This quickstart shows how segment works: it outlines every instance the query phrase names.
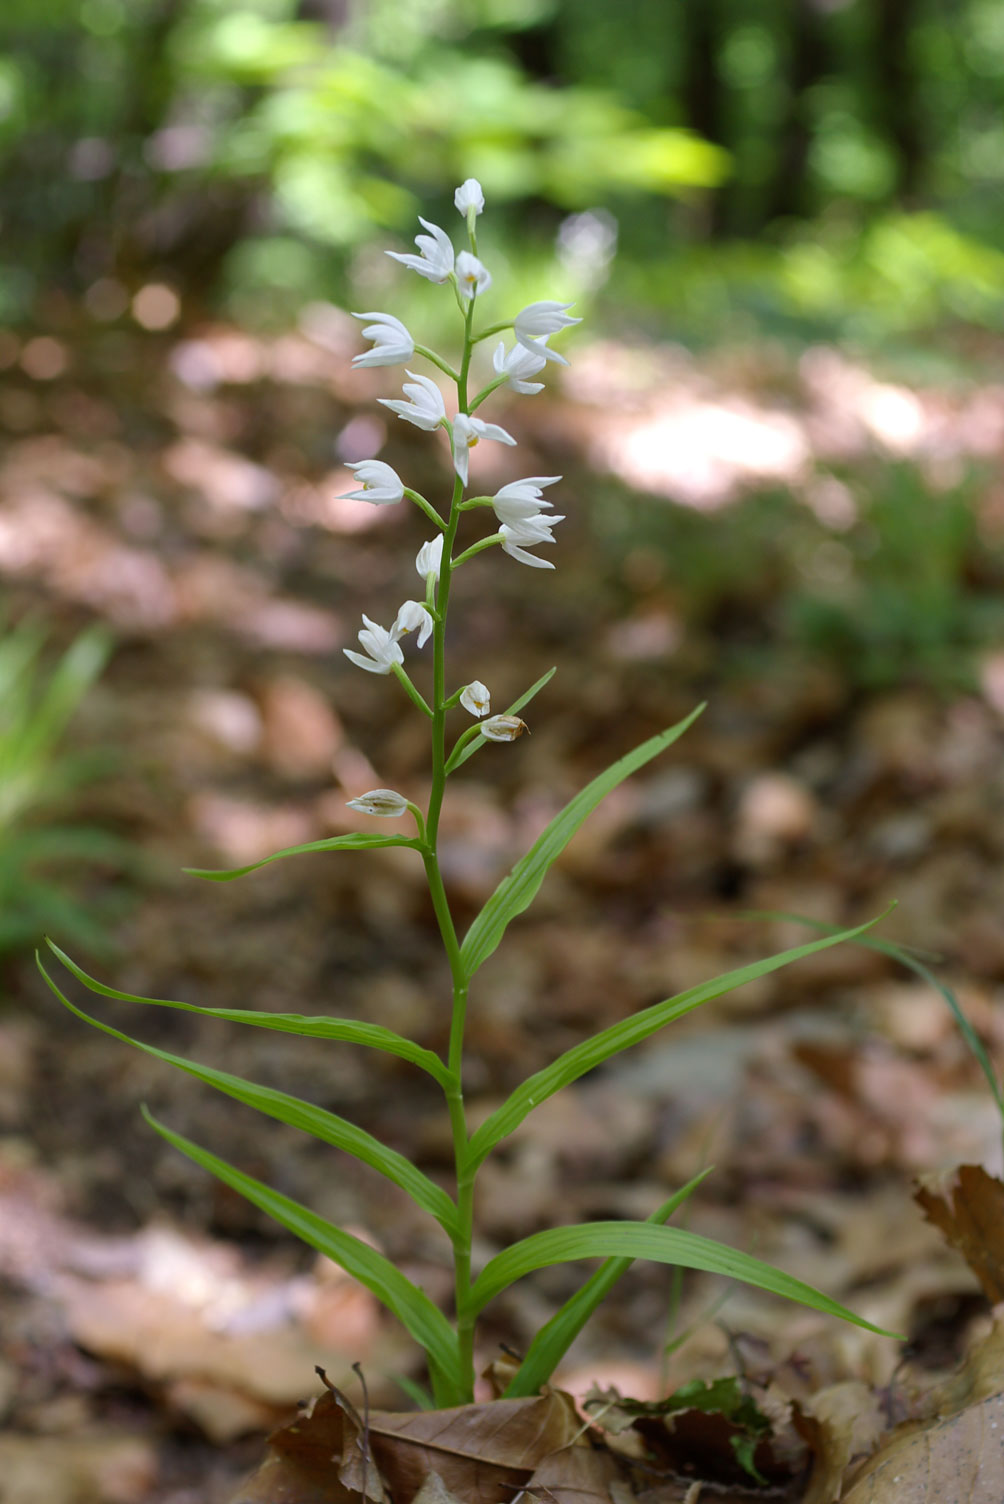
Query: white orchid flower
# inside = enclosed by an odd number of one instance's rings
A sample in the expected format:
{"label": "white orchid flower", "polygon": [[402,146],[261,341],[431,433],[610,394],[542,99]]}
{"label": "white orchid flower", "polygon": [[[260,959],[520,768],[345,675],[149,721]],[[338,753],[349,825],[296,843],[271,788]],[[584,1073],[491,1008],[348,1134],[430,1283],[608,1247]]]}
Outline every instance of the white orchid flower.
{"label": "white orchid flower", "polygon": [[396,641],[411,631],[417,631],[417,647],[422,648],[432,633],[434,624],[432,616],[425,606],[415,600],[408,600],[402,604],[391,630],[391,635]]}
{"label": "white orchid flower", "polygon": [[514,331],[518,342],[526,349],[556,363],[567,365],[567,360],[547,346],[542,338],[583,321],[579,318],[569,317],[564,311],[574,305],[570,303],[562,304],[548,299],[525,306],[514,320]]}
{"label": "white orchid flower", "polygon": [[419,256],[388,251],[387,255],[434,283],[444,283],[454,270],[454,252],[452,244],[445,231],[419,216],[419,221],[431,234],[415,236],[415,243],[421,252]]}
{"label": "white orchid flower", "polygon": [[492,281],[491,275],[481,261],[470,252],[464,251],[456,257],[456,272],[458,289],[462,297],[469,300],[489,288]]}
{"label": "white orchid flower", "polygon": [[443,535],[441,534],[422,546],[416,557],[416,569],[421,578],[428,580],[430,574],[434,580],[438,582],[441,568],[443,548]]}
{"label": "white orchid flower", "polygon": [[361,489],[348,493],[343,493],[341,499],[360,499],[375,505],[385,505],[399,502],[403,497],[404,491],[403,482],[391,466],[378,460],[369,460],[351,464],[346,467],[354,472],[356,480],[361,483]]}
{"label": "white orchid flower", "polygon": [[484,736],[490,740],[498,742],[509,742],[513,741],[529,728],[519,717],[501,714],[492,717],[482,723],[479,729]]}
{"label": "white orchid flower", "polygon": [[390,673],[394,665],[403,663],[403,652],[392,632],[375,623],[363,614],[364,629],[358,633],[358,639],[369,657],[352,650],[343,648],[344,654],[359,667],[371,672],[385,675]]}
{"label": "white orchid flower", "polygon": [[352,367],[369,367],[393,365],[409,360],[414,353],[414,340],[404,324],[393,315],[376,312],[363,313],[353,313],[353,317],[360,320],[373,320],[372,324],[362,330],[363,337],[373,341],[373,348],[354,357],[352,361]]}
{"label": "white orchid flower", "polygon": [[514,525],[539,516],[541,510],[551,508],[554,504],[542,496],[541,488],[554,484],[561,480],[562,476],[546,477],[537,476],[510,482],[495,493],[491,503],[500,523]]}
{"label": "white orchid flower", "polygon": [[497,425],[486,423],[479,419],[458,413],[453,422],[453,452],[455,469],[463,484],[467,486],[469,474],[469,452],[481,439],[489,439],[512,445],[516,445],[516,440],[504,429]]}
{"label": "white orchid flower", "polygon": [[480,184],[475,178],[468,178],[455,192],[454,203],[458,212],[465,217],[472,218],[481,214],[485,206],[484,194]]}
{"label": "white orchid flower", "polygon": [[378,399],[381,405],[386,406],[401,418],[430,433],[440,426],[446,416],[445,405],[441,391],[432,379],[424,375],[412,373],[409,369],[406,373],[412,380],[402,385],[408,400],[394,399]]}
{"label": "white orchid flower", "polygon": [[547,517],[539,515],[509,524],[503,524],[499,530],[503,539],[502,549],[519,562],[538,568],[554,569],[554,564],[524,551],[543,543],[554,543],[551,527],[566,519],[562,515]]}
{"label": "white orchid flower", "polygon": [[[525,348],[517,342],[507,354],[504,340],[499,342],[493,355],[493,366],[498,375],[505,378],[516,393],[534,395],[543,389],[543,383],[533,382],[526,379],[542,370],[547,365],[546,356]],[[538,342],[544,346],[549,336],[545,335]]]}
{"label": "white orchid flower", "polygon": [[409,806],[407,800],[397,792],[389,789],[374,789],[347,802],[347,807],[364,814],[386,818],[396,818],[407,812]]}
{"label": "white orchid flower", "polygon": [[473,681],[464,688],[460,698],[459,704],[478,719],[490,713],[490,693],[486,686],[480,681]]}

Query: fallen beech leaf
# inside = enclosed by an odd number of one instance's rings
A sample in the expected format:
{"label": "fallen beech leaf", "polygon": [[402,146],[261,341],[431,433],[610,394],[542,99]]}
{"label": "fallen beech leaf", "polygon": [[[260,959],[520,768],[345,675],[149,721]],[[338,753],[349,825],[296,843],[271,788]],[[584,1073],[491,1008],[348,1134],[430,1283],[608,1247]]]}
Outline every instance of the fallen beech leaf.
{"label": "fallen beech leaf", "polygon": [[430,1472],[414,1500],[412,1504],[463,1504],[459,1499],[447,1489],[440,1476],[435,1472]]}
{"label": "fallen beech leaf", "polygon": [[915,1198],[929,1220],[942,1231],[950,1244],[959,1250],[991,1302],[996,1304],[1004,1299],[1004,1183],[989,1175],[979,1165],[963,1165],[945,1174],[925,1176],[918,1183]]}
{"label": "fallen beech leaf", "polygon": [[[269,1453],[263,1463],[232,1497],[230,1504],[359,1504],[361,1493],[343,1484],[339,1476],[339,1464],[345,1440],[345,1414],[331,1394],[326,1392],[315,1401],[311,1410],[269,1437]],[[367,1482],[367,1496],[373,1496],[373,1483],[380,1484],[375,1467],[370,1466]]]}
{"label": "fallen beech leaf", "polygon": [[840,1497],[842,1482],[852,1462],[873,1452],[885,1427],[877,1397],[865,1384],[858,1381],[849,1381],[829,1386],[795,1409],[795,1425],[813,1450],[814,1466],[802,1504],[834,1504]]}
{"label": "fallen beech leaf", "polygon": [[943,1504],[950,1500],[965,1500],[965,1504],[1000,1504],[1004,1496],[1004,1395],[995,1395],[948,1418],[924,1424],[910,1422],[893,1433],[866,1464],[843,1499],[845,1504]]}

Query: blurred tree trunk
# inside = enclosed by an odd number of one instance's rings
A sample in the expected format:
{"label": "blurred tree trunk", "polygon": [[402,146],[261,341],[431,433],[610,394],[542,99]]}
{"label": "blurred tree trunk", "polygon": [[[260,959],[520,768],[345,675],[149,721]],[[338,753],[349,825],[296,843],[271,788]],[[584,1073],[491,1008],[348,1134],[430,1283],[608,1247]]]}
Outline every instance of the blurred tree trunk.
{"label": "blurred tree trunk", "polygon": [[787,0],[788,60],[785,109],[778,130],[774,174],[766,198],[764,214],[767,221],[778,217],[809,215],[812,211],[808,186],[808,165],[812,139],[812,123],[809,106],[809,90],[827,76],[830,61],[825,19],[817,0]]}
{"label": "blurred tree trunk", "polygon": [[[687,125],[705,139],[717,145],[728,146],[724,85],[717,58],[724,42],[726,22],[721,13],[718,0],[683,0],[685,60],[682,87],[682,104]],[[707,196],[706,232],[716,239],[723,233],[728,219],[729,187],[727,186]]]}
{"label": "blurred tree trunk", "polygon": [[872,0],[875,10],[875,54],[877,85],[877,108],[884,133],[895,151],[897,167],[896,197],[907,201],[917,193],[925,157],[918,75],[910,57],[910,39],[918,20],[917,0]]}

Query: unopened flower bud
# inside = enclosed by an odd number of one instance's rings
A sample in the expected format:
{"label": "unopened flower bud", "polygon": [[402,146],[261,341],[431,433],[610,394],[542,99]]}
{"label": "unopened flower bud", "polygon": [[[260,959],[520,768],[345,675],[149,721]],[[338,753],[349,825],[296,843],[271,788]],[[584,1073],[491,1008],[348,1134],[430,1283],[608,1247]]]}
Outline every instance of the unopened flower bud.
{"label": "unopened flower bud", "polygon": [[408,811],[408,801],[397,792],[389,789],[374,789],[346,803],[347,807],[364,814],[388,818],[396,818]]}
{"label": "unopened flower bud", "polygon": [[480,681],[473,681],[464,688],[460,698],[460,704],[472,715],[479,718],[485,716],[490,710],[490,693],[486,686]]}
{"label": "unopened flower bud", "polygon": [[516,716],[501,714],[491,717],[480,726],[481,733],[490,740],[498,742],[512,742],[524,732],[528,730],[526,723]]}

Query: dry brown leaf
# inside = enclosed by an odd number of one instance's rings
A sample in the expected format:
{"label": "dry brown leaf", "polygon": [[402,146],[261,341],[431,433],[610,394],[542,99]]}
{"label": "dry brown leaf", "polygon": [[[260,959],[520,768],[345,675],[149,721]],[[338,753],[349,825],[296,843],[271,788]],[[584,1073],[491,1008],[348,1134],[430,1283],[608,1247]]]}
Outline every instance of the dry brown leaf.
{"label": "dry brown leaf", "polygon": [[439,1475],[431,1471],[412,1503],[415,1504],[462,1504],[464,1503],[448,1490]]}
{"label": "dry brown leaf", "polygon": [[813,1450],[814,1465],[809,1484],[801,1504],[836,1504],[849,1466],[856,1457],[865,1457],[874,1450],[885,1427],[876,1395],[863,1382],[849,1381],[830,1386],[815,1395],[796,1411],[795,1425]]}
{"label": "dry brown leaf", "polygon": [[1004,1300],[1004,1183],[989,1175],[979,1165],[963,1165],[947,1173],[922,1177],[914,1196],[928,1219],[942,1231],[951,1245],[959,1250],[993,1304]]}
{"label": "dry brown leaf", "polygon": [[325,1392],[314,1404],[310,1412],[273,1434],[269,1439],[269,1453],[263,1463],[232,1497],[230,1504],[359,1504],[360,1493],[341,1484],[337,1467],[343,1450],[345,1415],[332,1396]]}
{"label": "dry brown leaf", "polygon": [[893,1434],[867,1463],[844,1498],[844,1504],[943,1504],[950,1500],[964,1500],[966,1504],[1000,1504],[1004,1496],[1004,1395],[995,1395],[948,1418],[926,1424],[910,1423]]}

